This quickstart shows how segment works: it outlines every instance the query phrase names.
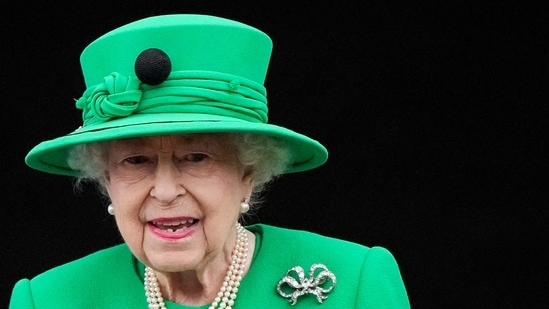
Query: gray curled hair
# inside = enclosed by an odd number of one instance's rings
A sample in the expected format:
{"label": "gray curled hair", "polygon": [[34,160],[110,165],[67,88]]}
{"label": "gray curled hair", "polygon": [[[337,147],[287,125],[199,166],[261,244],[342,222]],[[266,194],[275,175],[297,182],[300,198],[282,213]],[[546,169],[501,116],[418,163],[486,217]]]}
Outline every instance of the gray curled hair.
{"label": "gray curled hair", "polygon": [[[282,141],[278,138],[255,134],[237,133],[218,133],[225,135],[232,140],[234,146],[237,151],[237,157],[242,164],[251,168],[254,185],[250,205],[258,203],[265,186],[276,178],[283,174],[291,161],[291,156],[284,146]],[[95,183],[102,194],[108,198],[108,195],[105,188],[104,178],[107,168],[108,153],[109,141],[76,145],[71,150],[69,154],[68,161],[69,166],[74,170],[79,171],[79,176],[76,178],[75,187],[80,189],[83,182],[88,182]]]}

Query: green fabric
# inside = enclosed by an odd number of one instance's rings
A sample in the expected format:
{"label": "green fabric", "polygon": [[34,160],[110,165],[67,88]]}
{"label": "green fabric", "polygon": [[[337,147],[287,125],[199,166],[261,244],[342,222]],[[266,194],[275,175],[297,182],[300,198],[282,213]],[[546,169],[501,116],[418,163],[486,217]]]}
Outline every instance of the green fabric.
{"label": "green fabric", "polygon": [[[268,123],[267,91],[264,84],[272,49],[272,42],[268,35],[257,29],[239,22],[213,16],[193,14],[175,14],[149,17],[124,25],[101,36],[86,47],[80,57],[83,74],[87,89],[74,105],[82,111],[82,126],[63,136],[42,142],[29,151],[24,161],[32,168],[49,173],[72,176],[79,176],[78,171],[72,170],[67,163],[68,154],[74,145],[126,138],[157,135],[226,132],[258,134],[276,137],[290,153],[291,157],[286,173],[303,171],[315,168],[325,163],[328,155],[326,148],[316,140],[288,129]],[[141,53],[151,47],[162,50],[171,61],[171,69],[168,78],[159,84],[149,85],[139,80],[135,70],[136,60]],[[154,68],[154,63],[146,62],[144,66]],[[73,101],[67,101],[67,108],[71,107]],[[302,104],[298,101],[283,104]]]}
{"label": "green fabric", "polygon": [[[380,247],[369,248],[361,245],[308,232],[278,228],[266,225],[254,225],[247,228],[258,236],[258,242],[251,269],[242,281],[234,309],[258,308],[410,308],[405,288],[396,262],[390,252]],[[30,280],[22,279],[14,287],[9,309],[86,308],[147,308],[143,287],[142,275],[144,266],[132,256],[125,244],[97,252],[86,257],[50,270]],[[289,269],[295,266],[302,266],[307,276],[310,266],[316,263],[322,263],[337,276],[337,284],[321,304],[310,294],[299,297],[297,304],[292,306],[288,300],[280,296],[276,291],[276,285]],[[208,305],[197,307],[184,306],[167,302],[168,309],[208,308]]]}

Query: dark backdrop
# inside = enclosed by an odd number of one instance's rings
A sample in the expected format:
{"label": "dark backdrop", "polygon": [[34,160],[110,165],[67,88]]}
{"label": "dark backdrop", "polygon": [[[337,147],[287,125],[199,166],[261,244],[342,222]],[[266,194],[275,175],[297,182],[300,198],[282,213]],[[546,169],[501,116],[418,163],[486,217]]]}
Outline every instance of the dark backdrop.
{"label": "dark backdrop", "polygon": [[381,245],[392,251],[398,261],[414,308],[543,308],[549,301],[547,272],[543,268],[547,261],[547,158],[545,154],[547,121],[547,19],[533,2],[481,4],[476,1],[454,3],[446,1],[388,3],[384,1],[351,3],[311,1],[240,2],[236,1],[97,1],[38,1],[34,3],[0,0],[2,53],[0,94],[3,154],[2,189],[2,259],[0,271],[0,303],[7,304],[11,288],[18,278],[33,276],[49,268],[119,242],[118,234],[96,193],[74,194],[71,179],[41,173],[26,167],[22,159],[35,143],[68,133],[80,125],[80,113],[72,106],[85,90],[77,57],[85,46],[100,35],[133,20],[164,13],[205,13],[239,20],[264,30],[274,40],[274,51],[266,83],[272,123],[285,126],[321,141],[331,151],[327,165],[306,173],[288,175],[277,181],[266,196],[266,205],[250,221],[314,231],[372,246]]}

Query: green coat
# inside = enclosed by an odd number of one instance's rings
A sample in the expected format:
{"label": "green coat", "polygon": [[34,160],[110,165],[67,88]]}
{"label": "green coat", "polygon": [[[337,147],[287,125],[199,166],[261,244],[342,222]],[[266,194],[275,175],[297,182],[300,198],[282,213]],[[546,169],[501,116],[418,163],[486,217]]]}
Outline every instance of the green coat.
{"label": "green coat", "polygon": [[[308,232],[285,229],[260,224],[246,227],[257,235],[256,250],[251,268],[242,281],[235,304],[235,309],[258,308],[339,308],[410,308],[405,288],[395,259],[386,249],[379,247],[369,248],[361,245]],[[147,305],[143,285],[143,264],[135,259],[126,245],[122,244],[96,253],[45,272],[30,280],[22,278],[14,287],[9,309],[48,308],[60,309],[65,308],[119,308],[146,309]],[[276,286],[292,267],[301,265],[305,274],[305,278],[309,278],[309,268],[316,263],[324,264],[336,277],[336,284],[332,291],[325,294],[326,298],[321,304],[314,295],[309,293],[298,297],[296,305],[291,305],[290,301],[277,293]],[[168,309],[195,308],[207,308],[210,306],[192,307],[166,302]],[[323,287],[328,287],[332,281],[326,281]]]}

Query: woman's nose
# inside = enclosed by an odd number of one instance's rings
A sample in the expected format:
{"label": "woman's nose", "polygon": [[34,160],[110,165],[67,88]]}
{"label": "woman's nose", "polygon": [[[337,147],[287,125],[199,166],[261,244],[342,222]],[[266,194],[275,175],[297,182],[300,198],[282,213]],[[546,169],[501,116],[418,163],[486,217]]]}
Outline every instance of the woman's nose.
{"label": "woman's nose", "polygon": [[158,201],[162,205],[168,206],[174,203],[177,198],[185,194],[186,190],[182,182],[181,174],[173,162],[159,161],[155,171],[153,186],[151,190],[150,195]]}

